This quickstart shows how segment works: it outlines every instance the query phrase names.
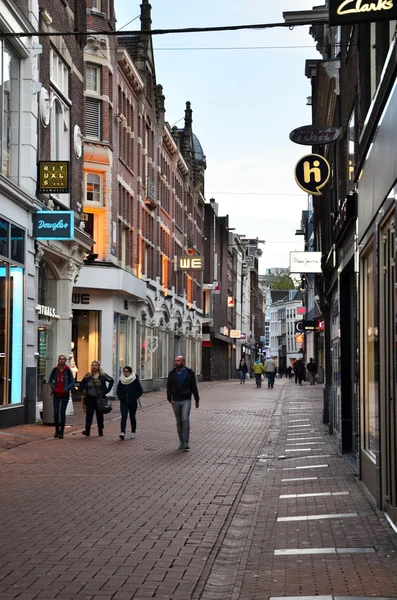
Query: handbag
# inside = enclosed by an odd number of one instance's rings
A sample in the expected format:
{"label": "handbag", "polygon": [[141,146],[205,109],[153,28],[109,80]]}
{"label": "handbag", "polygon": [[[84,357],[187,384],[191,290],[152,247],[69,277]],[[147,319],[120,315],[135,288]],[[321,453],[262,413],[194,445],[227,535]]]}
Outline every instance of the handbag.
{"label": "handbag", "polygon": [[103,414],[107,414],[111,412],[112,410],[112,403],[110,399],[105,396],[103,397],[98,397],[97,400],[97,404],[96,406],[97,410]]}

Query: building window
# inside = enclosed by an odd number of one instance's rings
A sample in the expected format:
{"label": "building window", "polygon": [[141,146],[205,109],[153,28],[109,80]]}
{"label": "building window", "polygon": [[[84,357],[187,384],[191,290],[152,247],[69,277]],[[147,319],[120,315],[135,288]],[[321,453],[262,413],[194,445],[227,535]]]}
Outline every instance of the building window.
{"label": "building window", "polygon": [[349,120],[348,125],[347,131],[348,147],[348,182],[347,189],[348,187],[348,192],[352,192],[354,190],[355,182],[354,178],[355,172],[355,112],[353,111]]}
{"label": "building window", "polygon": [[378,414],[377,408],[376,395],[375,363],[376,359],[375,355],[376,337],[377,335],[375,323],[375,266],[374,249],[372,248],[362,261],[362,294],[363,304],[362,308],[363,320],[362,326],[363,346],[363,391],[364,413],[364,447],[375,461],[377,447],[376,442]]}
{"label": "building window", "polygon": [[94,11],[101,12],[102,10],[102,0],[92,0],[92,10]]}
{"label": "building window", "polygon": [[5,42],[0,42],[0,122],[2,122],[1,133],[2,142],[0,147],[1,159],[1,173],[9,178],[13,175],[17,176],[19,136],[19,120],[20,98],[19,80],[20,78],[20,63],[19,59],[11,50]]}
{"label": "building window", "polygon": [[101,176],[95,173],[86,173],[86,201],[91,204],[93,203],[97,205],[102,205],[102,181]]}
{"label": "building window", "polygon": [[64,97],[69,98],[69,70],[68,66],[64,63],[60,56],[53,50],[51,50],[50,57],[51,83],[62,93]]}
{"label": "building window", "polygon": [[25,232],[18,227],[10,224],[4,220],[0,220],[0,252],[4,258],[0,259],[0,405],[21,404],[23,397],[22,380],[23,358],[23,329],[24,317],[23,313],[24,299],[24,270],[23,266],[25,253]]}
{"label": "building window", "polygon": [[100,68],[94,65],[88,64],[86,66],[86,90],[92,93],[100,94]]}
{"label": "building window", "polygon": [[86,98],[86,133],[87,137],[96,139],[100,139],[100,131],[101,123],[100,119],[101,113],[101,106],[100,101],[92,98]]}

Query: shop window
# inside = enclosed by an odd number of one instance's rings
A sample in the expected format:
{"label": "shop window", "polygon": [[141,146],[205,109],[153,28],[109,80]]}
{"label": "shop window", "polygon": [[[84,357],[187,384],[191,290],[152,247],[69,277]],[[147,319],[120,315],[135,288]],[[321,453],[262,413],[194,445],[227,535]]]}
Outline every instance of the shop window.
{"label": "shop window", "polygon": [[140,344],[141,354],[140,358],[141,376],[142,380],[148,379],[152,379],[153,375],[153,354],[156,349],[157,351],[158,341],[156,345],[153,333],[153,328],[146,326],[144,321],[141,326],[141,335]]}
{"label": "shop window", "polygon": [[6,257],[6,259],[9,255],[8,251],[8,247],[9,223],[4,220],[0,218],[0,256]]}
{"label": "shop window", "polygon": [[362,275],[363,321],[362,326],[363,346],[363,390],[362,390],[364,406],[364,447],[375,460],[377,446],[377,428],[378,414],[376,398],[375,359],[375,349],[377,333],[375,323],[375,265],[374,250],[372,248],[362,261]]}
{"label": "shop window", "polygon": [[93,173],[86,173],[86,201],[91,204],[102,205],[103,202],[102,197],[102,180],[100,175]]}
{"label": "shop window", "polygon": [[19,59],[5,42],[0,42],[0,111],[2,127],[1,134],[2,139],[0,148],[1,160],[1,173],[8,178],[17,173],[19,137],[20,83],[20,63]]}
{"label": "shop window", "polygon": [[86,90],[91,93],[100,94],[100,78],[101,74],[100,67],[90,64],[86,64]]}
{"label": "shop window", "polygon": [[24,263],[24,251],[25,245],[24,241],[25,239],[25,235],[24,231],[15,225],[11,225],[11,258],[12,260],[22,264]]}
{"label": "shop window", "polygon": [[100,337],[101,333],[100,329],[101,319],[100,321],[101,312],[92,310],[77,310],[73,309],[72,332],[72,340],[74,344],[74,358],[77,369],[77,378],[80,382],[85,374],[90,371],[92,361],[97,360],[101,360],[100,353]]}

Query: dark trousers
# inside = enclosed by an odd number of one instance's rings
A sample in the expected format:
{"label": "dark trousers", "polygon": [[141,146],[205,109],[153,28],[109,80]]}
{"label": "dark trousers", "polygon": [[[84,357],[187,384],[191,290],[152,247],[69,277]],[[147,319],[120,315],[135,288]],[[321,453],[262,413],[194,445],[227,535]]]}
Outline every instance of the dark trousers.
{"label": "dark trousers", "polygon": [[261,379],[262,375],[260,374],[255,374],[256,382],[257,387],[261,387],[262,380]]}
{"label": "dark trousers", "polygon": [[134,433],[136,432],[136,416],[137,406],[138,402],[137,399],[130,399],[125,402],[120,401],[121,421],[121,433],[126,433],[126,428],[128,416],[129,414],[131,425],[131,432]]}
{"label": "dark trousers", "polygon": [[273,387],[275,379],[275,373],[273,372],[269,372],[267,373],[268,385],[269,387]]}
{"label": "dark trousers", "polygon": [[96,398],[92,398],[88,396],[85,397],[86,412],[86,416],[85,431],[89,434],[92,425],[94,413],[96,414],[97,425],[98,427],[98,432],[102,432],[104,428],[104,414],[97,410],[97,402]]}
{"label": "dark trousers", "polygon": [[[66,411],[69,400],[69,395],[61,397],[53,394],[53,400],[54,420],[55,428],[57,432],[63,433],[64,431],[66,420]],[[61,418],[59,422],[59,411]]]}
{"label": "dark trousers", "polygon": [[190,427],[190,420],[191,400],[182,400],[178,401],[173,401],[173,409],[176,420],[178,436],[181,443],[189,443]]}
{"label": "dark trousers", "polygon": [[299,380],[299,386],[300,385],[302,385],[303,375],[302,371],[297,373],[295,373],[295,384],[297,384]]}

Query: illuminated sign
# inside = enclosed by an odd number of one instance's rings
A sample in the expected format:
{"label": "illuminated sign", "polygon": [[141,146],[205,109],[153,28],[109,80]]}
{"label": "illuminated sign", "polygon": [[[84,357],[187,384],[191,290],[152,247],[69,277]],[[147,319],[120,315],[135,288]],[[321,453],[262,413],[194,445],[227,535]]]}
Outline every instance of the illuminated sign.
{"label": "illuminated sign", "polygon": [[39,211],[33,215],[33,237],[39,240],[70,240],[74,239],[74,211]]}
{"label": "illuminated sign", "polygon": [[315,196],[321,196],[322,194],[320,190],[325,186],[329,179],[330,175],[330,166],[327,160],[323,156],[316,154],[311,154],[303,157],[299,160],[295,168],[295,179],[299,187],[304,191]]}
{"label": "illuminated sign", "polygon": [[38,164],[38,193],[69,193],[69,161],[40,161]]}
{"label": "illuminated sign", "polygon": [[241,331],[239,330],[231,330],[230,333],[230,337],[236,339],[240,339],[241,335]]}
{"label": "illuminated sign", "polygon": [[317,325],[315,321],[313,320],[303,320],[302,322],[304,331],[316,331],[317,329]]}
{"label": "illuminated sign", "polygon": [[228,297],[228,299],[227,306],[230,307],[234,307],[235,305],[234,297]]}
{"label": "illuminated sign", "polygon": [[295,324],[295,332],[298,334],[300,334],[304,332],[304,328],[303,321],[296,321]]}
{"label": "illuminated sign", "polygon": [[346,24],[351,24],[363,22],[372,22],[382,20],[393,20],[397,19],[397,0],[392,0],[329,0],[329,24],[332,26],[338,26]]}
{"label": "illuminated sign", "polygon": [[292,251],[290,254],[290,273],[299,273],[303,274],[316,273],[322,273],[321,264],[321,259],[322,255],[321,252],[307,252]]}
{"label": "illuminated sign", "polygon": [[182,271],[204,271],[204,258],[200,256],[194,256],[188,255],[179,257],[178,256],[177,270]]}
{"label": "illuminated sign", "polygon": [[296,311],[297,316],[298,315],[302,315],[306,313],[306,307],[302,306],[303,307],[298,307]]}
{"label": "illuminated sign", "polygon": [[341,133],[339,128],[322,126],[308,125],[310,126],[303,126],[293,130],[290,134],[290,140],[297,144],[310,146],[330,144],[339,138]]}
{"label": "illuminated sign", "polygon": [[301,344],[305,343],[304,342],[304,334],[296,334],[295,338],[296,342],[296,343]]}

